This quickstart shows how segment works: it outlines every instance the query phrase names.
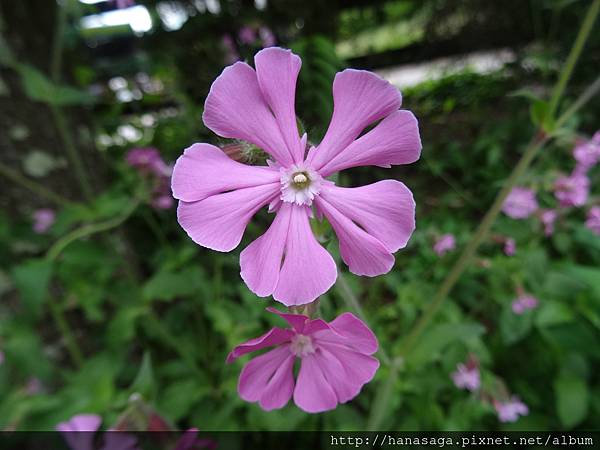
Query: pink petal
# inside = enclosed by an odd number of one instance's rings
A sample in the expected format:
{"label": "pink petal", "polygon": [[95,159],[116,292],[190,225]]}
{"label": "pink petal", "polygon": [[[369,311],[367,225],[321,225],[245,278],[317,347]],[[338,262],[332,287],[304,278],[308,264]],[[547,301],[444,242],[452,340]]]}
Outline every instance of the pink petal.
{"label": "pink petal", "polygon": [[339,403],[344,403],[354,398],[361,390],[363,385],[372,380],[379,367],[379,361],[373,357],[344,349],[341,350],[333,345],[328,346],[320,344],[319,349],[315,356],[330,386],[332,386],[335,392]]}
{"label": "pink petal", "polygon": [[300,141],[295,110],[295,100],[296,84],[301,65],[301,59],[290,51],[279,48],[273,47],[259,51],[254,57],[258,82],[264,98],[274,115],[280,130],[295,163],[301,163],[304,159],[304,149]]}
{"label": "pink petal", "polygon": [[100,416],[95,414],[80,414],[74,416],[66,422],[59,423],[56,427],[57,430],[63,432],[72,432],[79,431],[94,432],[98,430],[100,426],[102,420]]}
{"label": "pink petal", "polygon": [[325,342],[343,345],[365,354],[370,355],[376,352],[378,348],[378,343],[375,335],[367,326],[367,325],[351,313],[346,312],[342,314],[329,324],[333,332],[324,332],[316,334],[315,337],[320,342]]}
{"label": "pink petal", "polygon": [[333,84],[334,112],[328,129],[321,143],[309,157],[312,167],[317,171],[351,144],[367,126],[399,109],[401,102],[401,95],[395,87],[372,72],[348,69],[337,74]]}
{"label": "pink petal", "polygon": [[290,400],[294,388],[293,367],[295,357],[291,352],[288,345],[284,345],[255,358],[248,362],[244,367],[240,375],[238,390],[240,397],[249,402],[258,402],[263,409],[270,410],[283,407]]}
{"label": "pink petal", "polygon": [[178,159],[173,170],[172,179],[172,191],[175,198],[188,202],[200,201],[212,195],[228,191],[277,182],[280,180],[280,174],[277,170],[266,167],[249,166],[232,160],[220,149],[210,144],[197,143],[186,149]]}
{"label": "pink petal", "polygon": [[335,392],[325,377],[317,359],[313,353],[302,358],[301,365],[294,393],[294,401],[298,407],[307,412],[312,413],[321,412],[333,409],[337,406],[338,400]]}
{"label": "pink petal", "polygon": [[287,321],[290,326],[298,333],[303,333],[305,328],[305,324],[308,320],[307,316],[299,314],[284,313],[272,307],[267,307],[266,310],[270,312],[278,315],[282,318]]}
{"label": "pink petal", "polygon": [[263,348],[279,345],[290,340],[294,334],[291,330],[283,329],[275,327],[268,332],[261,336],[248,341],[235,347],[229,354],[226,360],[227,363],[231,363],[241,356],[245,354],[259,350]]}
{"label": "pink petal", "polygon": [[203,115],[203,120],[206,126],[217,134],[224,137],[240,139],[253,143],[270,154],[283,166],[289,166],[292,162],[292,156],[288,150],[276,120],[269,108],[260,89],[255,71],[247,63],[237,62],[231,66],[225,68],[222,73],[213,83],[205,103],[205,109]]}
{"label": "pink petal", "polygon": [[335,282],[337,275],[336,264],[331,256],[317,241],[312,231],[305,208],[296,206],[289,203],[283,203],[278,214],[291,214],[289,230],[287,238],[285,259],[280,271],[278,283],[273,294],[274,299],[281,302],[287,306],[298,305],[311,302],[328,290]]}
{"label": "pink petal", "polygon": [[345,188],[327,184],[323,185],[320,195],[320,199],[325,200],[342,214],[357,224],[370,234],[383,243],[390,252],[394,252],[406,246],[415,227],[415,203],[411,192],[403,183],[393,180],[386,180],[356,188]]}
{"label": "pink petal", "polygon": [[318,172],[324,177],[345,169],[353,167],[373,165],[383,167],[389,167],[393,165],[412,163],[419,159],[422,148],[417,120],[411,111],[400,110],[392,113],[384,119],[373,129],[359,138],[322,167]]}
{"label": "pink petal", "polygon": [[365,231],[341,213],[334,207],[322,198],[317,198],[317,204],[320,210],[325,214],[333,228],[338,238],[339,242],[340,253],[344,262],[348,265],[351,272],[357,275],[376,276],[389,272],[393,266],[394,262],[394,257],[380,241]]}
{"label": "pink petal", "polygon": [[236,190],[212,196],[200,201],[191,203],[180,201],[177,211],[178,221],[193,241],[200,245],[214,250],[226,252],[235,248],[240,242],[247,224],[253,215],[263,206],[269,203],[272,198],[280,192],[279,182],[265,185]]}
{"label": "pink petal", "polygon": [[284,253],[285,246],[288,234],[291,215],[291,208],[281,208],[277,213],[272,223],[266,232],[246,247],[241,253],[240,257],[241,277],[247,285],[250,290],[260,297],[265,297],[270,295],[275,291],[278,281]]}

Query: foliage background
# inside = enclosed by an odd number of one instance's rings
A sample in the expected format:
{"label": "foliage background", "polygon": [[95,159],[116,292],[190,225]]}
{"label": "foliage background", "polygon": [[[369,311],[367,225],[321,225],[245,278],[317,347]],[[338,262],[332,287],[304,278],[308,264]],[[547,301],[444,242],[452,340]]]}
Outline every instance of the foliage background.
{"label": "foliage background", "polygon": [[[106,2],[88,4],[72,1],[23,0],[0,5],[0,105],[2,181],[0,229],[0,348],[6,357],[0,367],[0,429],[47,430],[76,413],[91,412],[102,415],[106,426],[141,412],[140,428],[150,408],[178,429],[196,426],[203,430],[362,430],[369,426],[395,430],[598,429],[600,422],[600,239],[583,226],[584,212],[575,210],[559,221],[555,235],[546,238],[538,220],[517,221],[501,216],[492,233],[517,239],[517,255],[506,256],[496,238],[486,242],[404,364],[394,360],[408,332],[457,258],[458,250],[438,258],[431,246],[438,235],[454,233],[459,251],[466,244],[535,130],[529,112],[531,94],[547,98],[590,1],[541,0],[492,2],[479,0],[370,1],[276,1],[260,2],[242,1],[136,1],[150,12],[154,26],[148,33],[135,33],[126,25],[84,30],[80,18],[115,8]],[[407,248],[397,254],[393,272],[370,280],[344,273],[344,281],[321,298],[321,315],[328,320],[355,306],[348,303],[347,286],[356,295],[389,360],[355,400],[325,414],[307,415],[291,404],[278,413],[267,413],[237,397],[236,384],[242,363],[224,364],[229,349],[279,323],[263,311],[274,301],[256,298],[239,279],[239,251],[262,232],[271,219],[264,211],[252,222],[239,249],[226,255],[195,246],[176,223],[175,210],[155,211],[142,200],[146,187],[123,159],[129,148],[155,146],[166,161],[174,161],[193,141],[223,143],[203,126],[200,117],[208,87],[226,64],[221,39],[226,32],[233,36],[244,26],[271,28],[279,45],[292,48],[304,58],[296,109],[313,140],[325,131],[332,109],[331,82],[342,67],[380,69],[488,49],[509,48],[515,57],[489,74],[465,67],[403,89],[403,105],[419,118],[424,150],[419,162],[386,170],[366,168],[348,170],[338,182],[350,186],[394,177],[410,186],[417,201],[417,229]],[[542,207],[553,206],[552,177],[573,168],[571,152],[576,135],[590,135],[598,129],[600,108],[596,100],[575,116],[551,145],[545,148],[521,184],[536,187]],[[531,412],[514,424],[500,424],[489,401],[455,388],[449,374],[472,353],[480,360],[484,391],[499,397],[505,389],[520,396]],[[568,89],[566,105],[596,77],[600,59],[600,36],[596,25]],[[84,239],[75,240],[53,259],[47,250],[63,236],[87,224],[109,224]],[[520,317],[510,311],[518,285],[538,297],[541,307]],[[57,221],[45,235],[31,230],[31,214],[42,206],[58,210]],[[160,12],[170,7],[189,16],[179,29],[169,31]],[[259,43],[243,44],[236,40],[241,57],[251,59]],[[593,195],[597,195],[598,168],[591,173]],[[391,385],[385,383],[395,363],[399,370]],[[327,242],[328,250],[337,253],[336,241]],[[32,393],[32,379],[40,385]]]}

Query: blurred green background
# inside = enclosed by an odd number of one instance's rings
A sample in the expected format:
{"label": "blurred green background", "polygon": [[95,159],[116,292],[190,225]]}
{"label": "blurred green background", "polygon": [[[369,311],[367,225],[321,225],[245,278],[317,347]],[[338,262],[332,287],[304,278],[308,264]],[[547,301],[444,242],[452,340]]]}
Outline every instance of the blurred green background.
{"label": "blurred green background", "polygon": [[[369,426],[397,430],[596,429],[600,428],[600,238],[584,226],[585,209],[573,209],[562,215],[552,236],[545,237],[539,219],[514,220],[502,215],[476,257],[405,362],[393,359],[414,322],[424,310],[536,130],[535,101],[548,96],[591,2],[582,0],[432,0],[414,1],[138,0],[131,2],[92,0],[25,0],[0,3],[0,348],[0,430],[49,430],[72,415],[85,412],[100,414],[106,427],[128,418],[140,430],[154,412],[179,430],[194,426],[204,430],[362,430]],[[224,359],[232,347],[281,323],[263,310],[275,302],[254,296],[239,278],[239,251],[264,231],[272,217],[262,210],[252,222],[239,249],[226,255],[197,247],[177,224],[175,207],[153,208],[150,199],[154,186],[124,160],[130,148],[155,147],[169,165],[193,142],[225,143],[203,126],[200,116],[209,87],[222,68],[236,59],[251,61],[255,52],[268,44],[291,48],[304,59],[297,94],[297,113],[314,141],[325,131],[332,111],[331,83],[336,72],[346,67],[374,70],[402,89],[404,108],[412,110],[419,120],[423,146],[422,159],[408,167],[351,169],[340,176],[340,185],[356,186],[386,178],[400,179],[412,189],[417,203],[417,229],[406,249],[398,253],[391,273],[371,279],[343,274],[389,360],[355,400],[325,414],[309,415],[290,404],[280,411],[268,413],[239,399],[235,385],[244,360],[227,366]],[[541,207],[553,208],[552,183],[558,173],[572,170],[574,142],[592,135],[600,126],[600,103],[596,99],[575,115],[535,162],[520,184],[535,188]],[[569,83],[564,108],[599,74],[600,36],[597,24]],[[482,389],[472,393],[456,388],[450,375],[471,355],[478,358]],[[530,412],[514,423],[499,423],[492,400],[518,394]],[[353,308],[339,283],[321,298],[321,315],[328,320]],[[520,288],[538,298],[538,308],[516,315],[510,307]],[[455,235],[457,249],[439,257],[431,246],[445,232]],[[41,233],[33,229],[35,210],[52,209],[57,219]],[[518,252],[512,257],[502,251],[505,237],[515,238]],[[592,201],[597,201],[598,168],[591,170]],[[336,254],[335,236],[324,244]]]}

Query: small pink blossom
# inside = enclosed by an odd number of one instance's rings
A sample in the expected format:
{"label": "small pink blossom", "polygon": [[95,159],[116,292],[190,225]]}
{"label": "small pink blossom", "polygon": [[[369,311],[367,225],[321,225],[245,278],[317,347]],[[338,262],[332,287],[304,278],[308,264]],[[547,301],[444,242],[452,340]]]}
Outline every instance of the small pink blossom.
{"label": "small pink blossom", "polygon": [[556,199],[558,200],[561,207],[578,207],[584,205],[587,201],[589,195],[590,181],[586,174],[573,172],[570,176],[565,176],[563,175],[557,178],[554,185]]}
{"label": "small pink blossom", "polygon": [[157,209],[169,209],[175,204],[171,194],[170,184],[171,182],[172,167],[165,163],[157,149],[153,148],[136,148],[129,151],[126,156],[126,161],[139,172],[142,177],[144,177],[152,182],[152,197],[150,201],[151,206]]}
{"label": "small pink blossom", "polygon": [[437,239],[435,243],[433,248],[435,252],[439,257],[450,251],[455,249],[456,244],[454,235],[450,234],[444,234]]}
{"label": "small pink blossom", "polygon": [[211,439],[205,438],[198,438],[198,434],[199,430],[196,428],[190,428],[184,432],[177,442],[175,446],[174,450],[193,450],[204,449],[215,450],[218,446],[217,442]]}
{"label": "small pink blossom", "polygon": [[[102,420],[100,416],[93,414],[80,414],[74,416],[67,421],[59,423],[56,427],[57,431],[61,432],[69,447],[73,450],[92,450],[95,448],[94,444],[95,432],[99,430]],[[119,431],[109,430],[103,435],[103,444],[99,450],[138,450],[136,437],[130,434]]]}
{"label": "small pink blossom", "polygon": [[535,309],[538,305],[538,300],[530,294],[522,293],[519,297],[512,302],[512,309],[515,314],[522,314],[528,310]]}
{"label": "small pink blossom", "polygon": [[256,40],[256,33],[254,29],[252,27],[248,26],[243,26],[239,31],[238,36],[240,40],[243,44],[249,45],[254,43]]}
{"label": "small pink blossom", "polygon": [[547,209],[542,211],[540,217],[542,223],[544,227],[544,234],[547,236],[551,236],[554,232],[554,226],[555,222],[558,217],[557,211],[551,209]]}
{"label": "small pink blossom", "polygon": [[514,256],[516,252],[516,241],[512,238],[507,238],[504,243],[504,253],[508,256]]}
{"label": "small pink blossom", "polygon": [[[281,408],[286,405],[292,396],[296,405],[305,412],[314,413],[335,409],[339,403],[345,403],[356,397],[364,385],[372,379],[379,366],[378,360],[372,356],[377,351],[378,345],[376,338],[368,327],[351,313],[344,313],[330,323],[317,319],[310,320],[307,316],[280,312],[273,308],[266,308],[288,322],[291,328],[273,328],[267,333],[234,348],[227,358],[228,364],[245,354],[269,347],[275,348],[249,361],[244,367],[239,378],[238,391],[241,398],[249,402],[258,402],[261,408],[268,411]],[[294,364],[296,359],[301,359],[297,380],[294,380]]]}
{"label": "small pink blossom", "polygon": [[25,386],[25,392],[29,395],[34,395],[38,394],[43,391],[42,390],[42,384],[39,378],[34,377],[30,377]]}
{"label": "small pink blossom", "polygon": [[[309,220],[327,218],[338,238],[341,257],[353,274],[373,277],[389,272],[395,263],[394,253],[405,247],[415,228],[415,203],[411,192],[402,182],[387,180],[356,188],[336,186],[329,178],[332,174],[352,167],[365,166],[387,167],[415,162],[420,156],[421,144],[417,120],[411,112],[400,109],[401,95],[395,87],[375,74],[367,71],[347,69],[337,74],[333,84],[334,112],[325,136],[317,146],[308,143],[308,136],[299,134],[295,109],[296,84],[301,66],[301,59],[289,50],[272,47],[259,51],[254,58],[255,68],[241,61],[227,67],[213,83],[205,103],[203,121],[207,127],[222,137],[249,142],[269,155],[268,165],[252,166],[234,161],[213,144],[197,143],[186,149],[175,165],[172,181],[173,196],[179,200],[178,222],[194,242],[204,247],[223,252],[230,252],[239,245],[249,221],[262,207],[276,213],[267,231],[242,251],[240,256],[241,276],[249,288],[260,297],[270,296],[287,306],[310,303],[331,288],[337,277],[336,262],[315,237]],[[373,123],[378,124],[366,133],[362,132]]]}
{"label": "small pink blossom", "polygon": [[225,52],[225,62],[228,64],[232,64],[240,60],[240,56],[237,49],[235,42],[231,35],[226,34],[222,37],[221,42],[222,46]]}
{"label": "small pink blossom", "polygon": [[450,375],[456,387],[460,389],[465,389],[472,392],[478,390],[481,384],[479,368],[476,363],[472,363],[469,361],[467,365],[460,363],[457,366],[457,370]]}
{"label": "small pink blossom", "polygon": [[586,221],[585,226],[589,229],[595,234],[600,236],[600,206],[593,206],[588,212]]}
{"label": "small pink blossom", "polygon": [[497,412],[499,420],[502,422],[516,422],[520,416],[526,416],[529,412],[528,408],[517,396],[513,396],[507,401],[503,401],[503,402],[495,400],[494,402],[494,406]]}
{"label": "small pink blossom", "polygon": [[54,224],[56,217],[54,210],[46,208],[42,208],[44,209],[39,209],[34,212],[33,217],[34,223],[32,228],[34,232],[38,234],[42,234],[49,230],[52,225]]}
{"label": "small pink blossom", "polygon": [[264,48],[271,47],[275,45],[276,44],[276,40],[275,36],[271,30],[267,27],[263,26],[259,28],[259,36],[262,42],[263,49]]}
{"label": "small pink blossom", "polygon": [[537,200],[534,191],[530,189],[522,187],[514,187],[506,198],[502,208],[502,210],[505,214],[514,219],[524,219],[532,215],[537,210],[538,206]]}
{"label": "small pink blossom", "polygon": [[600,136],[600,132],[597,132],[591,140],[577,143],[573,151],[573,155],[577,163],[577,167],[576,171],[583,174],[600,162],[600,139],[597,137]]}

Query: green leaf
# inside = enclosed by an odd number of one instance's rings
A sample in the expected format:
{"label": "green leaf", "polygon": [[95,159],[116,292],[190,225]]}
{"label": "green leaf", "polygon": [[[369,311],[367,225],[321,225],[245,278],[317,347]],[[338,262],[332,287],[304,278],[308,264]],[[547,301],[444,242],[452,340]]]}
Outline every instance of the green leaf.
{"label": "green leaf", "polygon": [[542,100],[535,100],[530,107],[530,114],[532,122],[537,126],[541,126],[545,121],[548,114],[549,108],[549,104]]}
{"label": "green leaf", "polygon": [[515,314],[509,304],[508,306],[504,307],[500,316],[500,330],[502,338],[505,344],[510,345],[515,343],[524,338],[530,331],[532,327],[532,311],[527,311],[522,314]]}
{"label": "green leaf", "polygon": [[554,381],[554,388],[556,400],[556,407],[559,418],[563,426],[568,429],[572,428],[581,422],[586,417],[588,409],[589,397],[588,387],[586,383],[582,378],[570,373],[563,373]]}
{"label": "green leaf", "polygon": [[416,365],[423,364],[435,358],[450,344],[456,341],[467,341],[477,337],[483,334],[485,329],[481,324],[475,323],[453,323],[438,325],[430,329],[423,337],[414,349],[408,360]]}
{"label": "green leaf", "polygon": [[136,377],[130,388],[133,392],[141,394],[144,399],[153,400],[155,392],[155,384],[152,364],[152,360],[150,352],[146,351],[143,356],[142,362],[140,368]]}
{"label": "green leaf", "polygon": [[79,90],[69,86],[59,85],[55,84],[41,72],[32,66],[24,64],[19,64],[17,69],[20,74],[24,90],[26,94],[30,99],[58,106],[74,105],[79,104],[90,104],[95,100],[93,96],[84,91]]}
{"label": "green leaf", "polygon": [[14,282],[20,294],[23,304],[27,311],[35,317],[39,317],[42,305],[46,297],[48,287],[52,273],[52,263],[45,259],[31,259],[13,268],[12,273]]}
{"label": "green leaf", "polygon": [[153,276],[143,287],[143,297],[147,300],[160,300],[169,301],[181,296],[193,295],[197,295],[203,284],[203,272],[197,267],[189,267],[178,272],[162,271]]}

